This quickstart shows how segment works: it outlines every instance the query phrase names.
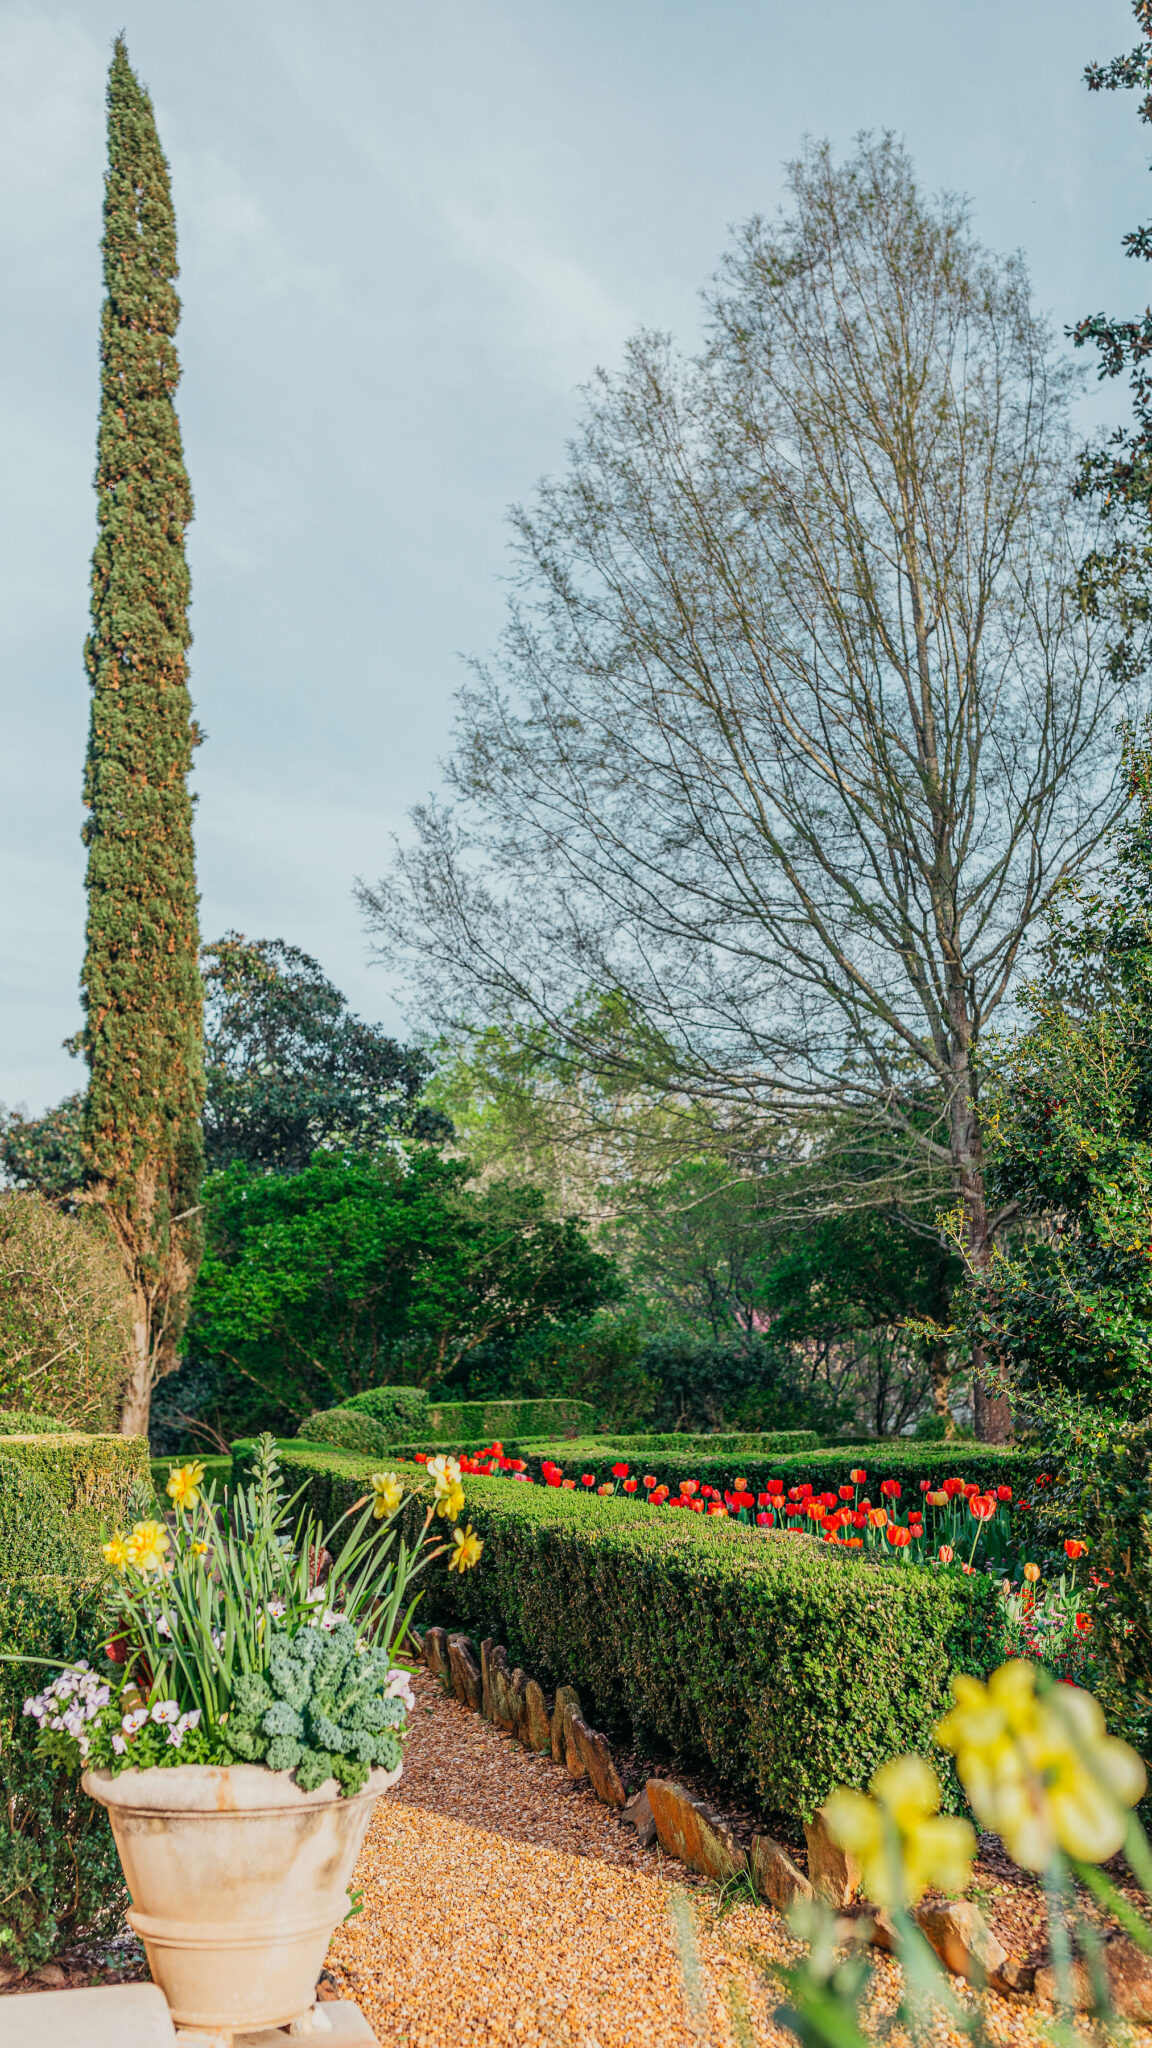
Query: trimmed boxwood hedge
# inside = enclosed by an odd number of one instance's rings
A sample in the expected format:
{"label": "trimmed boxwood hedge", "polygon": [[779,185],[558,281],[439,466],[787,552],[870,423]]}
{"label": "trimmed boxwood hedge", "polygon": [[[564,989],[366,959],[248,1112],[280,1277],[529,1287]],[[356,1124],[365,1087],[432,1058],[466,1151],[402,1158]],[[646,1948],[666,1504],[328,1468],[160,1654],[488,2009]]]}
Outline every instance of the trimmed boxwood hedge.
{"label": "trimmed boxwood hedge", "polygon": [[[773,1454],[818,1448],[821,1440],[816,1432],[811,1430],[745,1433],[733,1432],[695,1433],[670,1432],[653,1434],[617,1434],[590,1439],[599,1445],[637,1458],[655,1452],[670,1452],[717,1457],[739,1454]],[[539,1448],[544,1439],[525,1440],[534,1448]]]}
{"label": "trimmed boxwood hedge", "polygon": [[[33,1756],[39,1729],[23,1712],[23,1701],[55,1675],[44,1666],[0,1662],[0,1961],[24,1970],[38,1967],[76,1937],[114,1930],[129,1903],[106,1811],[81,1791],[78,1778]],[[0,1647],[7,1653],[65,1659],[92,1654],[100,1625],[97,1583],[49,1576],[14,1579],[6,1575],[0,1585]]]}
{"label": "trimmed boxwood hedge", "polygon": [[0,1436],[0,1552],[7,1577],[49,1572],[93,1572],[101,1569],[99,1541],[124,1519],[132,1485],[149,1478],[148,1447],[146,1438],[70,1432],[52,1434]]}
{"label": "trimmed boxwood hedge", "polygon": [[937,1482],[955,1473],[986,1488],[1007,1484],[1019,1495],[1033,1484],[1039,1463],[1036,1454],[992,1446],[964,1444],[960,1449],[939,1443],[885,1443],[752,1453],[707,1454],[694,1451],[656,1451],[639,1454],[617,1449],[610,1440],[594,1438],[581,1441],[521,1444],[515,1454],[524,1457],[531,1478],[539,1479],[545,1461],[560,1465],[566,1478],[591,1473],[597,1485],[611,1479],[613,1464],[628,1462],[631,1475],[650,1474],[676,1492],[681,1480],[692,1478],[723,1489],[743,1477],[753,1492],[765,1491],[768,1479],[780,1479],[788,1488],[809,1481],[817,1491],[847,1484],[850,1470],[864,1468],[868,1478],[862,1490],[876,1502],[879,1483],[895,1478],[909,1492],[917,1491],[920,1478]]}
{"label": "trimmed boxwood hedge", "polygon": [[[769,1535],[725,1521],[675,1515],[637,1503],[475,1478],[466,1480],[466,1516],[486,1542],[480,1568],[460,1578],[442,1564],[431,1571],[419,1618],[500,1638],[514,1660],[547,1684],[574,1683],[596,1725],[685,1765],[706,1764],[727,1782],[778,1811],[808,1817],[836,1784],[863,1785],[882,1760],[907,1748],[930,1752],[932,1723],[945,1711],[952,1670],[990,1670],[1000,1659],[1002,1639],[995,1585],[981,1573],[966,1577],[850,1555],[803,1535]],[[346,1452],[285,1444],[284,1475],[328,1521],[365,1490],[370,1466]],[[959,1804],[954,1781],[946,1797]]]}

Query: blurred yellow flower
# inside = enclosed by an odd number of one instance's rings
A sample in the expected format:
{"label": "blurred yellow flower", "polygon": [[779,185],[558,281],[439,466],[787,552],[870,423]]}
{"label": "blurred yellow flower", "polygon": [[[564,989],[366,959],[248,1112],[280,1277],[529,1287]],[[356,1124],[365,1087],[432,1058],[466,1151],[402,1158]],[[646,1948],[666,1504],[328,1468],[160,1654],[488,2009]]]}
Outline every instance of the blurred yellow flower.
{"label": "blurred yellow flower", "polygon": [[835,1790],[821,1810],[833,1839],[861,1862],[864,1893],[883,1909],[916,1902],[930,1885],[949,1893],[962,1893],[968,1882],[976,1844],[974,1831],[968,1821],[939,1814],[940,1789],[934,1772],[924,1759],[908,1754],[884,1764],[871,1779],[871,1796],[842,1787]]}
{"label": "blurred yellow flower", "polygon": [[986,1684],[962,1673],[953,1678],[954,1709],[935,1730],[938,1743],[955,1754],[957,1770],[978,1821],[1001,1835],[1012,1858],[1023,1867],[1047,1870],[1058,1849],[1088,1862],[1104,1862],[1122,1847],[1128,1828],[1128,1809],[1142,1797],[1147,1782],[1144,1767],[1134,1749],[1107,1734],[1103,1712],[1092,1694],[1063,1683],[1040,1693],[1036,1690],[1037,1666],[1019,1659],[999,1667]]}
{"label": "blurred yellow flower", "polygon": [[123,1572],[129,1559],[129,1546],[123,1535],[117,1532],[110,1540],[102,1545],[102,1553],[106,1562],[117,1570]]}
{"label": "blurred yellow flower", "polygon": [[438,1498],[436,1510],[437,1514],[447,1519],[455,1519],[463,1509],[465,1502],[465,1494],[462,1486],[458,1481],[453,1484]]}
{"label": "blurred yellow flower", "polygon": [[169,1547],[169,1533],[162,1523],[154,1521],[136,1523],[126,1543],[126,1560],[144,1575],[153,1571],[160,1572],[164,1565],[164,1554]]}
{"label": "blurred yellow flower", "polygon": [[395,1472],[371,1474],[371,1484],[374,1498],[373,1505],[373,1515],[375,1519],[382,1519],[393,1514],[399,1507],[403,1498],[403,1487]]}
{"label": "blurred yellow flower", "polygon": [[190,1508],[195,1505],[199,1497],[199,1488],[204,1476],[204,1467],[202,1463],[194,1462],[171,1470],[167,1481],[166,1492],[178,1509]]}
{"label": "blurred yellow flower", "polygon": [[208,1550],[208,1545],[206,1541],[202,1540],[197,1540],[192,1543],[191,1548],[193,1554],[198,1556],[206,1554]]}
{"label": "blurred yellow flower", "polygon": [[455,1547],[448,1568],[462,1573],[478,1564],[483,1547],[482,1539],[475,1535],[470,1522],[465,1529],[458,1527],[453,1531]]}
{"label": "blurred yellow flower", "polygon": [[457,1460],[442,1454],[430,1459],[426,1469],[434,1481],[437,1498],[441,1497],[460,1482],[460,1468]]}

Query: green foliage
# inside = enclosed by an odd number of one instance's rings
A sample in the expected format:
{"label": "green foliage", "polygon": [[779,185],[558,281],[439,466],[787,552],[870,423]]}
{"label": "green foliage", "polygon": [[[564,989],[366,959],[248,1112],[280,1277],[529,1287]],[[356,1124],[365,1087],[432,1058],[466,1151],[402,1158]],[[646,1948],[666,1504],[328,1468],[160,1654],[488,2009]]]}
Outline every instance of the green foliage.
{"label": "green foliage", "polygon": [[310,1791],[334,1777],[349,1797],[361,1790],[372,1767],[395,1769],[401,1761],[401,1734],[406,1716],[403,1699],[390,1692],[391,1660],[387,1649],[370,1649],[357,1656],[357,1631],[343,1619],[328,1634],[318,1628],[304,1628],[291,1638],[275,1633],[266,1672],[247,1674],[237,1679],[227,1730],[228,1746],[241,1760],[263,1762],[272,1770],[295,1770],[299,1786]]}
{"label": "green foliage", "polygon": [[147,1444],[144,1438],[55,1432],[32,1438],[22,1435],[0,1436],[0,1553],[6,1570],[16,1576],[49,1573],[89,1575],[103,1570],[99,1541],[126,1516],[134,1488],[149,1481]]}
{"label": "green foliage", "polygon": [[130,1366],[132,1339],[132,1299],[122,1265],[114,1247],[90,1219],[65,1215],[35,1191],[0,1192],[0,1400],[28,1407],[43,1402],[69,1425],[97,1429],[115,1424]]}
{"label": "green foliage", "polygon": [[[1083,593],[1093,611],[1110,611],[1117,632],[1111,651],[1112,666],[1119,672],[1141,673],[1148,621],[1152,613],[1152,534],[1149,517],[1152,500],[1152,395],[1147,372],[1147,358],[1152,336],[1152,311],[1146,308],[1142,314],[1120,320],[1097,313],[1079,322],[1072,331],[1077,347],[1091,342],[1099,352],[1099,376],[1113,379],[1127,371],[1133,411],[1132,428],[1112,434],[1106,443],[1084,454],[1077,486],[1078,496],[1095,499],[1105,523],[1106,540],[1091,553],[1082,571]],[[1133,0],[1133,11],[1145,42],[1107,64],[1090,63],[1085,75],[1089,91],[1136,89],[1139,94],[1139,118],[1152,122],[1152,13],[1146,0]],[[1146,224],[1123,236],[1125,253],[1146,260],[1152,259],[1152,227]]]}
{"label": "green foliage", "polygon": [[101,399],[97,460],[98,534],[92,565],[91,632],[84,654],[93,694],[85,780],[88,909],[82,991],[86,1019],[81,1039],[90,1070],[82,1134],[89,1190],[105,1207],[150,1323],[132,1412],[143,1422],[151,1378],[171,1369],[199,1249],[198,1191],[201,1165],[202,1008],[189,772],[196,739],[187,679],[189,581],[183,542],[192,507],[173,399],[180,372],[173,339],[178,321],[176,233],[167,169],[149,102],[118,39],[108,81],[108,164],[104,204]]}
{"label": "green foliage", "polygon": [[53,1416],[29,1409],[0,1409],[0,1437],[15,1435],[41,1435],[55,1433],[68,1433],[68,1424]]}
{"label": "green foliage", "polygon": [[[836,1784],[863,1785],[879,1764],[904,1748],[929,1753],[932,1723],[947,1707],[949,1677],[954,1668],[984,1670],[999,1661],[997,1590],[988,1578],[889,1567],[798,1535],[776,1536],[645,1506],[469,1478],[467,1514],[486,1544],[480,1568],[458,1586],[455,1575],[435,1567],[421,1618],[500,1638],[514,1660],[546,1683],[574,1682],[596,1724],[686,1765],[702,1764],[777,1810],[808,1816]],[[329,1512],[364,1483],[365,1466],[347,1455],[302,1447],[283,1453],[289,1482],[314,1486]]]}
{"label": "green foliage", "polygon": [[426,1421],[429,1401],[427,1390],[416,1386],[374,1386],[350,1397],[344,1405],[355,1412],[363,1413],[390,1430],[423,1426]]}
{"label": "green foliage", "polygon": [[343,1406],[338,1408],[315,1412],[301,1423],[297,1436],[304,1441],[330,1444],[365,1454],[386,1454],[396,1434],[370,1415]]}
{"label": "green foliage", "polygon": [[429,1057],[414,1047],[403,1047],[377,1027],[356,1017],[315,960],[284,941],[248,940],[232,932],[202,953],[206,1004],[204,1129],[207,1166],[213,1171],[241,1161],[259,1170],[298,1172],[307,1167],[316,1149],[375,1151],[401,1133],[427,1141],[452,1136],[451,1121],[418,1100],[433,1067]]}
{"label": "green foliage", "polygon": [[[690,1457],[722,1458],[740,1454],[771,1456],[818,1448],[818,1438],[813,1431],[798,1430],[774,1432],[749,1432],[622,1434],[589,1440],[597,1451],[620,1453],[638,1458],[649,1453],[669,1452]],[[536,1440],[525,1440],[521,1448],[540,1449],[542,1444]]]}
{"label": "green foliage", "polygon": [[817,1491],[847,1484],[851,1469],[865,1469],[868,1480],[861,1490],[876,1503],[880,1482],[893,1479],[918,1497],[921,1478],[935,1484],[955,1474],[986,1489],[1006,1484],[1029,1498],[1038,1467],[1037,1453],[973,1444],[956,1445],[905,1441],[805,1449],[717,1454],[676,1450],[621,1453],[603,1438],[581,1441],[556,1440],[550,1444],[520,1445],[516,1454],[525,1458],[530,1475],[536,1480],[546,1459],[559,1465],[567,1478],[591,1472],[597,1485],[612,1479],[612,1464],[626,1460],[634,1473],[649,1473],[676,1492],[681,1479],[693,1478],[722,1489],[732,1487],[735,1477],[744,1477],[753,1493],[765,1490],[769,1479],[781,1479],[787,1488],[809,1480]]}
{"label": "green foliage", "polygon": [[82,1148],[83,1096],[77,1091],[39,1118],[28,1118],[17,1112],[0,1113],[0,1167],[14,1186],[35,1190],[57,1204],[71,1207],[84,1184],[85,1170]]}
{"label": "green foliage", "polygon": [[[82,1792],[72,1772],[50,1766],[37,1753],[36,1723],[23,1715],[23,1702],[47,1674],[33,1665],[0,1662],[0,1961],[26,1971],[44,1963],[81,1935],[114,1931],[128,1899],[106,1812]],[[99,1595],[96,1583],[45,1576],[20,1577],[5,1546],[5,1570],[0,1583],[0,1643],[7,1654],[70,1660],[88,1652],[98,1625]],[[0,1486],[0,1523],[4,1512],[4,1493]]]}
{"label": "green foliage", "polygon": [[1044,971],[1021,992],[1029,1026],[995,1049],[985,1087],[989,1124],[989,1185],[998,1204],[1018,1206],[1025,1226],[973,1286],[966,1309],[972,1331],[1001,1362],[1013,1397],[1027,1406],[1062,1388],[1110,1404],[1119,1415],[1147,1415],[1152,1405],[1152,753],[1147,733],[1138,745],[1130,736],[1124,749],[1134,804],[1130,818],[1113,843],[1114,865],[1101,889],[1072,888],[1049,930]]}
{"label": "green foliage", "polygon": [[193,1349],[249,1384],[256,1412],[298,1422],[318,1408],[333,1406],[387,1378],[394,1360],[411,1376],[434,1382],[482,1342],[505,1338],[592,1308],[619,1289],[613,1262],[591,1249],[579,1222],[551,1219],[540,1191],[504,1183],[478,1190],[468,1186],[468,1163],[417,1148],[406,1160],[320,1155],[299,1175],[256,1175],[240,1164],[209,1180],[205,1189],[209,1242],[196,1296],[190,1339]]}

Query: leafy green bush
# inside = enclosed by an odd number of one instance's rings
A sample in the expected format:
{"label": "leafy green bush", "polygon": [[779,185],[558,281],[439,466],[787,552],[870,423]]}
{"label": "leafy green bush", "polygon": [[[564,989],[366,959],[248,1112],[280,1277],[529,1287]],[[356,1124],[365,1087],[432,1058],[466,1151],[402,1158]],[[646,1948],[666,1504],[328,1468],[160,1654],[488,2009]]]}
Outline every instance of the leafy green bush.
{"label": "leafy green bush", "polygon": [[[25,1971],[40,1965],[81,1934],[111,1930],[123,1914],[127,1896],[106,1812],[82,1792],[74,1775],[33,1756],[39,1729],[23,1712],[23,1702],[48,1675],[43,1667],[0,1662],[0,1960]],[[10,1654],[69,1659],[88,1652],[99,1625],[99,1592],[95,1583],[56,1577],[17,1578],[6,1570],[0,1589],[0,1645]]]}
{"label": "leafy green bush", "polygon": [[531,1478],[538,1480],[545,1460],[560,1465],[566,1477],[592,1473],[598,1485],[612,1478],[612,1465],[626,1461],[634,1473],[649,1473],[675,1491],[682,1479],[693,1478],[720,1488],[731,1487],[736,1477],[744,1478],[753,1493],[765,1490],[768,1479],[781,1479],[788,1488],[809,1481],[818,1490],[847,1483],[850,1470],[863,1469],[868,1476],[862,1491],[876,1502],[879,1483],[892,1479],[915,1491],[921,1478],[936,1483],[956,1473],[984,1488],[1011,1485],[1016,1493],[1030,1487],[1037,1470],[1037,1454],[992,1446],[906,1442],[786,1450],[769,1453],[732,1452],[722,1455],[676,1451],[620,1452],[603,1438],[520,1445],[515,1455],[524,1457]]}
{"label": "leafy green bush", "polygon": [[[945,1711],[953,1669],[987,1670],[1000,1659],[1001,1633],[995,1585],[989,1578],[892,1567],[798,1535],[764,1535],[731,1522],[678,1516],[639,1505],[468,1477],[466,1516],[486,1542],[480,1568],[459,1585],[442,1565],[431,1580],[419,1617],[500,1637],[513,1659],[547,1683],[574,1682],[597,1724],[687,1765],[703,1763],[776,1810],[809,1816],[837,1782],[860,1786],[889,1755],[908,1748],[929,1752],[932,1722]],[[287,1482],[308,1487],[311,1504],[325,1516],[340,1512],[365,1489],[369,1468],[348,1453],[286,1445],[282,1455]]]}
{"label": "leafy green bush", "polygon": [[341,1406],[368,1416],[391,1431],[406,1433],[426,1427],[429,1398],[426,1388],[401,1385],[372,1387],[349,1397]]}
{"label": "leafy green bush", "polygon": [[298,1436],[302,1441],[332,1444],[367,1455],[386,1454],[393,1439],[393,1432],[370,1415],[347,1406],[314,1413],[300,1425]]}
{"label": "leafy green bush", "polygon": [[0,1552],[8,1575],[102,1571],[99,1541],[125,1518],[133,1487],[149,1479],[147,1440],[143,1438],[72,1432],[0,1436]]}
{"label": "leafy green bush", "polygon": [[36,1435],[68,1433],[69,1425],[55,1417],[33,1409],[0,1408],[0,1437],[12,1435]]}
{"label": "leafy green bush", "polygon": [[[452,1450],[483,1447],[496,1440],[507,1444],[533,1432],[588,1432],[596,1418],[589,1404],[561,1399],[513,1401],[502,1400],[425,1404],[414,1430],[411,1416],[405,1419],[391,1400],[377,1402],[373,1396],[415,1393],[421,1389],[379,1389],[354,1398],[336,1408],[311,1414],[297,1432],[304,1441],[330,1443],[368,1455],[383,1455],[399,1446],[407,1456],[411,1449]],[[389,1417],[397,1413],[395,1426]]]}
{"label": "leafy green bush", "polygon": [[36,1192],[0,1191],[0,1402],[22,1410],[43,1406],[73,1428],[99,1429],[115,1424],[130,1365],[132,1342],[132,1303],[125,1275],[114,1247],[88,1219],[63,1214]]}

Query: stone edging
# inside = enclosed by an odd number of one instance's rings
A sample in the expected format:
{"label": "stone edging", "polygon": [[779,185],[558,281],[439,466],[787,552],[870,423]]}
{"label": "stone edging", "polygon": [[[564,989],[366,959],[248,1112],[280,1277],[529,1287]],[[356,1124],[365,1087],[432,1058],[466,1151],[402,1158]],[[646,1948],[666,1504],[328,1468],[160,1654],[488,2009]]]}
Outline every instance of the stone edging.
{"label": "stone edging", "polygon": [[[841,1912],[859,1900],[861,1874],[856,1860],[832,1841],[820,1810],[804,1826],[808,1858],[807,1876],[774,1838],[757,1833],[748,1852],[725,1819],[700,1798],[672,1779],[649,1778],[643,1789],[628,1799],[606,1737],[586,1722],[576,1688],[561,1684],[550,1707],[542,1686],[519,1667],[510,1668],[506,1650],[489,1637],[478,1648],[468,1636],[432,1626],[416,1642],[425,1665],[460,1702],[532,1751],[549,1754],[575,1780],[587,1779],[598,1800],[618,1810],[622,1821],[632,1825],[643,1848],[658,1843],[664,1852],[721,1885],[745,1876],[758,1896],[785,1914],[797,1900],[818,1898]],[[950,1973],[989,1985],[999,1993],[1053,1995],[1051,1969],[1036,1970],[1010,1959],[974,1903],[966,1900],[947,1900],[916,1909],[914,1918]],[[1146,1960],[1126,1937],[1109,1942],[1109,1972],[1118,2011],[1134,2019],[1152,2018],[1152,1982],[1142,1966],[1138,1987],[1120,1981],[1130,1965],[1129,1948],[1143,1967]],[[870,1920],[873,1944],[890,1951],[894,1931],[882,1912]]]}

